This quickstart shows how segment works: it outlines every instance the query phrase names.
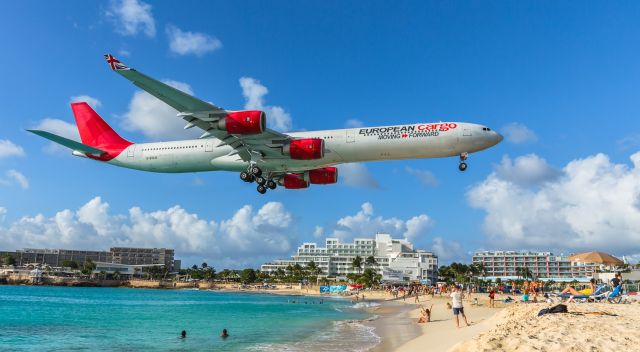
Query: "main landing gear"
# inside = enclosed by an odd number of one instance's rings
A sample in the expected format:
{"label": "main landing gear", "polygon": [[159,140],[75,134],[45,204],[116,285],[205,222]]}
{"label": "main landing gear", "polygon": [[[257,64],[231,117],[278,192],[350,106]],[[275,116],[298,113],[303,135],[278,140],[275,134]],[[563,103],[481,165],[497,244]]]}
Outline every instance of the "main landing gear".
{"label": "main landing gear", "polygon": [[263,176],[263,171],[256,165],[251,165],[247,171],[240,172],[240,179],[246,182],[250,183],[255,181],[258,185],[256,190],[261,194],[265,194],[268,188],[269,189],[273,190],[277,188],[277,183],[268,177]]}
{"label": "main landing gear", "polygon": [[466,170],[468,166],[466,162],[465,162],[468,158],[468,153],[466,152],[460,154],[460,159],[459,170],[463,172],[464,171]]}

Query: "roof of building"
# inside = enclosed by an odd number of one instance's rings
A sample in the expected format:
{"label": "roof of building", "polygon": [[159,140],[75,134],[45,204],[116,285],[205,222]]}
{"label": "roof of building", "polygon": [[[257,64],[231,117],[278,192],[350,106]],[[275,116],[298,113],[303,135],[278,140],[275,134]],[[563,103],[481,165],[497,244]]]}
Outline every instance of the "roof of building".
{"label": "roof of building", "polygon": [[616,266],[621,266],[624,264],[622,260],[603,252],[598,252],[594,251],[592,252],[588,252],[572,255],[568,258],[572,261],[576,261],[590,263],[600,263],[605,265]]}

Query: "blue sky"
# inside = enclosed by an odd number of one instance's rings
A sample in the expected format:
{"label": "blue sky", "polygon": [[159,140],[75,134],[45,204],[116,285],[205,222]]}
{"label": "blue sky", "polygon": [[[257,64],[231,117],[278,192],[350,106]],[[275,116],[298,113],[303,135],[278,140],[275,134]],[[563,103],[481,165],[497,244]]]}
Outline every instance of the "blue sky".
{"label": "blue sky", "polygon": [[[129,1],[101,2],[70,1],[58,3],[25,1],[6,5],[0,15],[0,40],[5,48],[0,58],[0,100],[4,109],[0,131],[0,236],[5,250],[26,247],[107,248],[112,245],[172,245],[186,262],[208,261],[219,267],[253,265],[270,258],[288,256],[303,241],[322,241],[333,234],[346,240],[384,230],[410,238],[420,248],[436,250],[444,262],[469,259],[469,252],[479,249],[530,249],[568,252],[595,249],[631,256],[640,254],[640,141],[638,114],[640,107],[640,24],[638,3],[520,2],[368,2],[344,1],[153,2]],[[229,109],[243,109],[249,97],[238,80],[252,77],[253,85],[269,91],[255,96],[269,112],[291,117],[290,130],[342,128],[353,122],[371,126],[443,120],[477,122],[503,132],[507,140],[492,149],[471,156],[467,172],[459,173],[456,158],[369,163],[346,168],[339,185],[313,187],[304,191],[277,191],[261,196],[234,173],[162,175],[117,168],[74,157],[25,132],[25,128],[56,126],[67,133],[73,120],[69,106],[72,97],[87,96],[98,101],[97,111],[126,138],[138,142],[163,139],[172,117],[162,105],[135,96],[138,89],[109,70],[101,55],[108,52],[152,77],[183,83],[199,97]],[[143,107],[166,117],[139,119]],[[162,130],[153,136],[149,131],[159,126]]]}

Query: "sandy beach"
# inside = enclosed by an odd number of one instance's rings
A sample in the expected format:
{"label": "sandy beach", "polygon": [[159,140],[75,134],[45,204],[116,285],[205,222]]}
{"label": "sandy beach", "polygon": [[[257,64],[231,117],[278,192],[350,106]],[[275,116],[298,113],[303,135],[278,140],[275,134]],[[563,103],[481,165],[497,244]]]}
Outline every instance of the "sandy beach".
{"label": "sandy beach", "polygon": [[[455,326],[452,313],[446,304],[451,301],[448,295],[420,296],[420,302],[416,305],[413,297],[392,299],[388,293],[379,291],[365,292],[366,302],[375,302],[380,304],[368,309],[378,318],[363,323],[374,328],[382,342],[370,351],[377,352],[395,351],[402,352],[433,351],[456,352],[493,351],[633,351],[640,349],[640,335],[637,330],[640,325],[640,305],[637,301],[627,304],[589,303],[570,303],[568,314],[550,314],[540,317],[536,316],[540,310],[556,304],[542,303],[501,303],[502,297],[497,297],[496,308],[489,308],[486,294],[474,294],[464,300],[466,314],[471,325],[467,327],[461,319],[460,329]],[[265,293],[278,294],[320,296],[313,290],[292,288],[272,290]],[[433,304],[431,322],[424,324],[417,324],[421,305],[428,307]],[[476,297],[479,305],[473,304]]]}
{"label": "sandy beach", "polygon": [[568,305],[569,314],[548,314],[540,317],[536,316],[541,309],[550,306],[549,304],[519,304],[511,306],[494,316],[491,320],[493,327],[488,331],[480,334],[469,341],[458,344],[450,351],[455,352],[488,351],[636,351],[640,349],[640,335],[637,330],[640,325],[640,304],[636,303],[629,304],[584,303]]}

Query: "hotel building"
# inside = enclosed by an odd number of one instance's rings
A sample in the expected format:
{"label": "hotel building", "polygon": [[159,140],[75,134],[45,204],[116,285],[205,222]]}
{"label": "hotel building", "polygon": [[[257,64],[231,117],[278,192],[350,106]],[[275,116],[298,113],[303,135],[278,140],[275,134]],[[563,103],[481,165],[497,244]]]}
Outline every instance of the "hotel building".
{"label": "hotel building", "polygon": [[481,264],[484,269],[484,277],[493,280],[497,278],[506,279],[515,279],[519,277],[518,272],[519,268],[526,268],[535,278],[544,278],[553,279],[557,281],[564,279],[585,281],[589,278],[593,277],[596,271],[601,271],[608,268],[598,263],[587,263],[579,261],[572,261],[567,255],[555,255],[550,252],[514,251],[479,251],[474,253],[472,260],[473,264]]}
{"label": "hotel building", "polygon": [[12,252],[0,252],[0,256],[5,255],[11,255],[16,261],[16,266],[25,266],[31,264],[47,265],[53,267],[59,267],[65,261],[74,261],[80,265],[89,259],[94,262],[123,264],[134,265],[163,265],[173,271],[180,271],[180,261],[174,261],[174,249],[156,248],[134,248],[114,247],[107,251],[74,250],[60,249],[23,249]]}
{"label": "hotel building", "polygon": [[321,276],[345,279],[347,274],[359,272],[352,265],[354,258],[359,255],[363,261],[363,267],[360,271],[364,270],[364,263],[367,257],[373,256],[378,264],[370,267],[382,275],[382,280],[386,282],[405,282],[417,280],[422,280],[426,283],[434,283],[437,278],[438,258],[431,252],[420,250],[414,250],[411,243],[403,239],[393,239],[387,234],[377,234],[374,239],[370,238],[355,238],[352,243],[344,243],[335,238],[327,238],[324,247],[320,247],[315,243],[304,243],[298,249],[296,254],[289,259],[280,259],[261,265],[261,272],[274,273],[279,269],[286,270],[288,266],[298,264],[304,268],[312,260],[322,271]]}

